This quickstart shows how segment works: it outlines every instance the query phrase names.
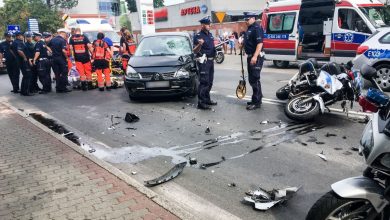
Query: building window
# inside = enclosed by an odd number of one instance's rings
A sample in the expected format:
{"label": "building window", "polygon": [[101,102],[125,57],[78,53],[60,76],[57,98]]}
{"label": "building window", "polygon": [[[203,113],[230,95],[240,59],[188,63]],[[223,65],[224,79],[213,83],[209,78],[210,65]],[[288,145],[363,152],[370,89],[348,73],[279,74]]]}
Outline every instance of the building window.
{"label": "building window", "polygon": [[99,9],[99,13],[104,14],[114,15],[115,14],[112,10],[113,6],[112,8],[113,3],[116,3],[116,1],[99,1],[98,3]]}

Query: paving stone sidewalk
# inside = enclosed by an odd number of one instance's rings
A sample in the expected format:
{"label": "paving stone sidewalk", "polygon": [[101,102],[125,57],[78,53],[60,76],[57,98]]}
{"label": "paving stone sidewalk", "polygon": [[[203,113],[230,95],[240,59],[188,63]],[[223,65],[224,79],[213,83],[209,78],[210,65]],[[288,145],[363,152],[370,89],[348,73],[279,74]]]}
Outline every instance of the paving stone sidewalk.
{"label": "paving stone sidewalk", "polygon": [[4,105],[0,103],[0,220],[13,219],[122,219],[178,219],[178,218],[136,190],[107,171],[73,150],[49,134],[43,131]]}

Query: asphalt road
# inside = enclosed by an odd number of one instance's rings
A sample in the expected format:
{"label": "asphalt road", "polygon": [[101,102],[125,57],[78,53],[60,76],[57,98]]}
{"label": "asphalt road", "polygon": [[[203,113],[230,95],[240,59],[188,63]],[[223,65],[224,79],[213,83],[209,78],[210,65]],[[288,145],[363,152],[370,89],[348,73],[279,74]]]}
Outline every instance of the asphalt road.
{"label": "asphalt road", "polygon": [[[222,161],[221,163],[202,170],[197,166],[187,167],[181,175],[172,181],[151,189],[179,202],[186,208],[206,218],[223,218],[225,213],[219,211],[224,210],[242,219],[303,219],[311,206],[318,198],[329,190],[332,183],[347,177],[359,175],[365,167],[363,158],[349,148],[358,146],[364,124],[355,119],[348,118],[344,115],[328,114],[318,117],[314,123],[298,125],[287,119],[283,112],[283,106],[273,101],[276,89],[284,85],[296,70],[292,68],[285,70],[275,69],[267,63],[261,75],[264,95],[266,99],[261,109],[249,112],[245,110],[246,101],[234,98],[235,90],[240,74],[239,56],[227,58],[223,65],[216,65],[215,81],[211,97],[219,103],[212,111],[200,111],[195,108],[196,99],[175,99],[134,102],[129,101],[125,88],[102,93],[96,90],[87,92],[77,91],[67,94],[53,94],[24,97],[10,93],[11,88],[8,77],[4,75],[0,75],[0,90],[1,100],[6,100],[16,107],[28,112],[44,112],[56,118],[80,136],[86,150],[92,148],[96,149],[95,155],[115,165],[128,174],[138,172],[132,176],[141,182],[162,175],[176,163],[186,160],[190,157],[197,159],[198,164]],[[249,205],[241,203],[246,191],[260,187],[267,189],[282,188],[288,186],[302,186],[301,190],[290,200],[265,212],[256,211]],[[140,116],[140,121],[133,124],[126,123],[123,119],[126,112],[131,112]],[[315,155],[323,152],[329,161],[324,161]],[[237,187],[228,187],[229,183],[235,183]],[[112,128],[111,114],[116,125]],[[271,122],[267,124],[260,124],[266,120]],[[205,133],[207,126],[211,132]],[[215,212],[217,206],[221,209]]]}

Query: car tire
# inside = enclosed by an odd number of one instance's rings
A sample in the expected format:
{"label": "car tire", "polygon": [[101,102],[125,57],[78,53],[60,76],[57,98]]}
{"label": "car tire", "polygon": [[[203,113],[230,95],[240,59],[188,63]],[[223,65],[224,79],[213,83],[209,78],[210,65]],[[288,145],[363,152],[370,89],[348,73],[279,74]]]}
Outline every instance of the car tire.
{"label": "car tire", "polygon": [[377,71],[377,77],[374,79],[383,91],[390,92],[390,64],[384,63],[385,64],[381,64],[375,67]]}
{"label": "car tire", "polygon": [[289,65],[289,61],[283,61],[277,60],[273,60],[273,64],[278,68],[287,68]]}

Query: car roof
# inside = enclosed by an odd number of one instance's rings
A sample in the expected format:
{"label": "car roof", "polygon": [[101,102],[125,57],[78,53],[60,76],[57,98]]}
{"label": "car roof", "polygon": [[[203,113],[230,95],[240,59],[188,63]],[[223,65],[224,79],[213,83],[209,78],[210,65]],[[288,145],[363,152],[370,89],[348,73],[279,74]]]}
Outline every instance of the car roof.
{"label": "car roof", "polygon": [[147,37],[160,36],[182,36],[189,37],[190,35],[186,32],[158,32],[151,34],[147,34],[143,36],[143,38]]}

